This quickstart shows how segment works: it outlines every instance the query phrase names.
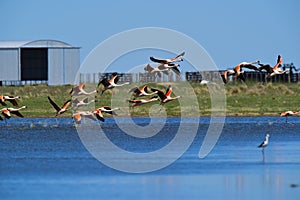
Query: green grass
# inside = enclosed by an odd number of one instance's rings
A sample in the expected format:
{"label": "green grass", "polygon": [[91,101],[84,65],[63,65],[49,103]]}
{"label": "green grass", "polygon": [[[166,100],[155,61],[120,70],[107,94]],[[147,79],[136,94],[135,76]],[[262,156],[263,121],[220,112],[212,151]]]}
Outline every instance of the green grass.
{"label": "green grass", "polygon": [[[121,116],[147,116],[152,115],[185,116],[206,115],[210,115],[212,110],[211,107],[211,94],[214,90],[209,90],[207,86],[196,83],[156,83],[148,84],[152,87],[164,90],[170,84],[172,85],[175,95],[182,95],[180,101],[173,101],[165,104],[160,111],[159,102],[155,102],[129,109],[127,99],[132,98],[128,92],[134,85],[130,85],[119,88],[116,88],[112,91],[107,91],[102,95],[97,95],[97,102],[88,107],[82,109],[91,110],[96,107],[103,106],[119,107],[122,109],[117,113]],[[236,84],[231,83],[224,86],[226,97],[226,115],[235,116],[277,115],[281,112],[288,110],[299,111],[300,91],[300,84],[290,83],[272,83],[262,84],[255,82],[248,82]],[[22,110],[23,115],[27,117],[54,117],[55,111],[48,101],[47,96],[51,96],[57,104],[61,105],[67,100],[72,98],[69,93],[72,87],[71,85],[61,86],[55,86],[37,85],[35,86],[4,86],[0,87],[0,94],[5,95],[18,95],[22,98],[19,102],[19,106],[26,105],[27,109]],[[91,84],[86,86],[85,90],[90,91],[95,89],[95,85]],[[59,117],[70,117],[73,113],[70,111]],[[89,98],[94,100],[94,95]],[[222,90],[217,90],[217,92],[222,92]],[[136,84],[139,86],[143,84]]]}

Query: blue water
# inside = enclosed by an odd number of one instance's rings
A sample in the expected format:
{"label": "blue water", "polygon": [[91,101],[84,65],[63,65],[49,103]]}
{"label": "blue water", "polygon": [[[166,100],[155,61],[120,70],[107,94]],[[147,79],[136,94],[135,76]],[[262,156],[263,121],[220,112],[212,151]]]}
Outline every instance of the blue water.
{"label": "blue water", "polygon": [[[108,167],[93,157],[83,144],[71,119],[55,119],[51,118],[29,119],[11,118],[8,123],[0,122],[0,199],[160,199],[300,199],[300,118],[290,116],[285,124],[285,118],[275,117],[227,117],[221,136],[211,152],[203,160],[197,157],[211,118],[201,117],[197,134],[191,145],[183,155],[172,164],[162,169],[152,172],[135,174],[122,172]],[[181,118],[168,118],[161,132],[150,138],[135,138],[126,134],[120,129],[113,118],[107,118],[105,123],[101,123],[101,128],[112,142],[126,151],[145,153],[157,150],[170,143],[178,130]],[[264,153],[264,160],[261,149],[256,148],[264,139],[266,133],[270,133],[270,142]],[[147,126],[151,121],[147,118],[134,118],[134,122],[141,126]],[[115,158],[114,152],[106,152],[108,157]],[[119,122],[126,124],[128,119],[122,117]],[[195,126],[192,122],[183,125],[187,127]],[[160,159],[164,159],[164,155]]]}

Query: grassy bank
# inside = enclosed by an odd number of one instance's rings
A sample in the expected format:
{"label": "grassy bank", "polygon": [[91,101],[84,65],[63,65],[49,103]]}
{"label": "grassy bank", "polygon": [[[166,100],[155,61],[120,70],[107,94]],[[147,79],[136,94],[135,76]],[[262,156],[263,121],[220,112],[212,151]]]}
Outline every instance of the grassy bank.
{"label": "grassy bank", "polygon": [[[300,94],[300,84],[290,83],[269,83],[265,84],[246,82],[248,83],[230,84],[225,85],[226,103],[226,115],[233,116],[247,116],[270,115],[277,115],[281,112],[288,110],[292,110],[296,111],[300,110],[299,106]],[[184,103],[181,106],[178,101],[175,101],[165,104],[163,111],[159,111],[161,107],[153,105],[159,105],[159,101],[128,110],[128,104],[125,100],[131,98],[128,92],[134,85],[130,85],[123,87],[114,89],[113,92],[107,91],[102,95],[97,95],[96,99],[99,100],[94,104],[92,104],[88,107],[82,108],[85,110],[91,110],[96,107],[106,105],[114,107],[120,107],[119,115],[122,116],[137,116],[148,116],[149,112],[153,115],[168,114],[168,116],[178,116],[182,115],[186,116],[195,115],[195,111],[199,111],[201,116],[211,114],[211,92],[214,92],[208,89],[207,86],[196,83],[171,83],[175,94],[181,95]],[[23,98],[19,101],[19,105],[25,105],[29,108],[22,110],[23,115],[27,117],[54,117],[55,111],[48,101],[47,96],[51,96],[60,106],[68,99],[71,99],[70,91],[73,86],[55,86],[37,85],[35,86],[4,86],[0,87],[0,94],[5,95],[17,95]],[[158,84],[149,84],[153,87],[163,90],[169,84],[165,83]],[[95,85],[87,85],[86,90],[90,91],[95,89]],[[70,111],[60,117],[70,117],[73,113]],[[217,88],[217,92],[224,91]],[[94,96],[90,96],[90,99],[94,99]],[[83,96],[78,98],[83,99]]]}

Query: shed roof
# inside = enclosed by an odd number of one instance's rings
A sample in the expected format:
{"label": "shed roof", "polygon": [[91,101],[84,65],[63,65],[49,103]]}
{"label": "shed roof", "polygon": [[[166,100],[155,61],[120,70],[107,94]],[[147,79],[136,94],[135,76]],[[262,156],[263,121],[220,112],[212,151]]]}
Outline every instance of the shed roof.
{"label": "shed roof", "polygon": [[33,40],[31,41],[0,41],[0,48],[76,48],[67,43],[61,41],[55,40]]}

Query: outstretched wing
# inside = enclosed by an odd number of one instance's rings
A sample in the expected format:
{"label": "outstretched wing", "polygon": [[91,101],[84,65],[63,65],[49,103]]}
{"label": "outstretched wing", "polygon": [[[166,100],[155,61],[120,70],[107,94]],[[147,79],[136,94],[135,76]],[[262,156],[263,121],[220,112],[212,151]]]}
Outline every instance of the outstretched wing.
{"label": "outstretched wing", "polygon": [[159,59],[152,57],[150,57],[150,60],[154,62],[167,64],[169,62],[167,60],[163,59]]}
{"label": "outstretched wing", "polygon": [[245,68],[259,71],[259,68],[254,65],[250,64],[241,64],[240,66],[241,68]]}
{"label": "outstretched wing", "polygon": [[172,90],[172,89],[171,85],[169,85],[166,91],[166,96],[171,96]]}
{"label": "outstretched wing", "polygon": [[258,68],[261,72],[261,70],[265,70],[266,72],[271,73],[273,72],[273,68],[268,64],[258,64],[261,66]]}
{"label": "outstretched wing", "polygon": [[14,106],[18,106],[18,104],[16,100],[17,99],[13,99],[14,97],[15,96],[10,96],[8,97],[12,99],[7,99],[7,101],[8,101]]}
{"label": "outstretched wing", "polygon": [[60,108],[50,97],[49,95],[48,98],[48,99],[51,104],[55,109],[57,111],[61,110],[60,109]]}
{"label": "outstretched wing", "polygon": [[171,70],[172,70],[178,75],[180,75],[180,69],[179,71],[178,67],[172,67]]}
{"label": "outstretched wing", "polygon": [[24,118],[24,116],[18,111],[10,111],[11,113],[18,116],[19,117]]}
{"label": "outstretched wing", "polygon": [[98,87],[102,84],[106,87],[110,85],[110,84],[106,77],[104,77],[100,82],[99,80],[97,87]]}
{"label": "outstretched wing", "polygon": [[151,91],[153,92],[157,92],[157,93],[161,100],[162,98],[162,100],[165,99],[165,95],[164,92],[163,92],[160,90],[152,88]]}

